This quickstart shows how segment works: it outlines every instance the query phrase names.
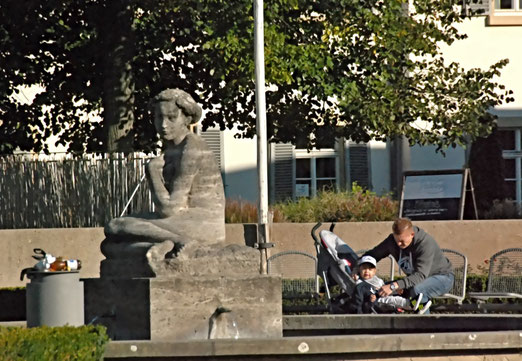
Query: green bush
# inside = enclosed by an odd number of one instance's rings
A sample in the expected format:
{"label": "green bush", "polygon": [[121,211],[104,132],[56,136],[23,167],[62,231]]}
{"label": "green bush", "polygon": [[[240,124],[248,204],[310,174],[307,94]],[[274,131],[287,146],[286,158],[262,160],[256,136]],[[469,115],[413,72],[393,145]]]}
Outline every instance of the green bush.
{"label": "green bush", "polygon": [[518,219],[522,218],[515,202],[511,200],[506,199],[502,200],[494,199],[491,208],[483,212],[483,219]]}
{"label": "green bush", "polygon": [[102,360],[106,345],[109,339],[103,326],[89,326],[73,327],[69,326],[59,327],[44,327],[34,328],[10,327],[0,327],[0,361],[71,361],[75,360],[82,361],[95,361]]}
{"label": "green bush", "polygon": [[306,198],[300,198],[299,200],[276,204],[273,208],[281,213],[286,221],[303,223],[324,222],[346,222],[369,221],[390,221],[397,217],[398,213],[398,202],[391,199],[390,195],[380,196],[373,192],[366,190],[354,183],[351,191],[339,192],[322,192],[316,197],[310,199]]}
{"label": "green bush", "polygon": [[486,274],[473,274],[468,273],[467,275],[466,282],[466,294],[469,292],[485,292],[487,287],[488,277]]}
{"label": "green bush", "polygon": [[[310,199],[306,198],[300,198],[295,201],[277,203],[270,208],[274,222],[314,223],[319,221],[324,222],[345,222],[368,221],[389,221],[395,219],[398,214],[398,202],[392,199],[390,194],[379,197],[376,193],[366,190],[354,183],[351,191],[339,192],[327,191],[319,193],[316,197]],[[257,223],[257,205],[246,201],[238,200],[227,200],[225,210],[225,223]]]}

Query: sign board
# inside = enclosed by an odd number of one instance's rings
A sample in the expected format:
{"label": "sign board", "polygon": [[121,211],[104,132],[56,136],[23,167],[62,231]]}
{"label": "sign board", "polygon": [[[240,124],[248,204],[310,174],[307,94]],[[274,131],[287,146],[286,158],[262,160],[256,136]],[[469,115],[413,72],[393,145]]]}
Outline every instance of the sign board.
{"label": "sign board", "polygon": [[[469,169],[461,169],[459,170],[419,171],[414,171],[404,172],[403,179],[403,187],[400,208],[400,216],[409,218],[413,220],[463,220],[464,206],[466,199],[466,192],[471,190],[473,203],[475,204],[473,191]],[[474,207],[476,216],[476,207]]]}
{"label": "sign board", "polygon": [[298,197],[310,197],[310,193],[309,186],[308,184],[296,184],[295,187],[295,196]]}

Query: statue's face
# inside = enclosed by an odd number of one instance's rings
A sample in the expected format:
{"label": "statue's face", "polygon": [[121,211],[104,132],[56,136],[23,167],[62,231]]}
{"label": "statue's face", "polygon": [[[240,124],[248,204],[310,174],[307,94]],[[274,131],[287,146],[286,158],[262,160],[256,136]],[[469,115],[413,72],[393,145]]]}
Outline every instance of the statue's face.
{"label": "statue's face", "polygon": [[190,119],[183,112],[174,102],[160,102],[155,105],[154,114],[154,121],[155,127],[161,139],[173,141],[180,140],[185,136],[188,130],[188,124],[190,123]]}

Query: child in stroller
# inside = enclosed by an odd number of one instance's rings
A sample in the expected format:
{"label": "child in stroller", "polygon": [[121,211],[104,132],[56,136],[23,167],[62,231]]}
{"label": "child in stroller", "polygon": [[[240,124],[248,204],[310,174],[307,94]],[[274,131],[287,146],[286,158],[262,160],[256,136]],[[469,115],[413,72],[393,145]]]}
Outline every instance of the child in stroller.
{"label": "child in stroller", "polygon": [[[325,291],[328,299],[330,313],[357,313],[357,307],[353,303],[357,285],[358,261],[359,257],[344,241],[333,232],[335,222],[330,226],[330,230],[321,230],[318,238],[315,233],[322,224],[320,221],[313,228],[311,234],[315,242],[318,262],[317,271],[318,276],[322,278],[324,282]],[[384,298],[379,302],[378,307],[373,308],[376,313],[384,313],[397,312],[399,307],[396,303],[400,303],[400,308],[409,308],[404,306],[410,302],[406,299],[390,299]],[[332,297],[330,288],[338,284],[341,291],[340,295]],[[391,302],[386,305],[386,301]]]}
{"label": "child in stroller", "polygon": [[383,280],[376,275],[377,262],[373,257],[366,255],[361,258],[358,263],[359,279],[357,280],[350,307],[352,312],[360,314],[365,313],[376,313],[399,312],[403,312],[412,308],[409,300],[399,295],[392,295],[384,297],[378,297],[377,290],[385,284]]}

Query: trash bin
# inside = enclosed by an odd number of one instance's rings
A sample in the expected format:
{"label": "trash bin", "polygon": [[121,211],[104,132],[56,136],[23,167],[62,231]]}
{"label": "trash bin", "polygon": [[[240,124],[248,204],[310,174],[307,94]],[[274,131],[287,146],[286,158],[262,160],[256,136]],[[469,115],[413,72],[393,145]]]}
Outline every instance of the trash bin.
{"label": "trash bin", "polygon": [[75,326],[79,326],[84,325],[84,289],[79,277],[79,271],[65,271],[47,272],[34,270],[26,273],[31,282],[27,284],[26,291],[26,307],[27,327],[50,326],[62,326],[66,325]]}

